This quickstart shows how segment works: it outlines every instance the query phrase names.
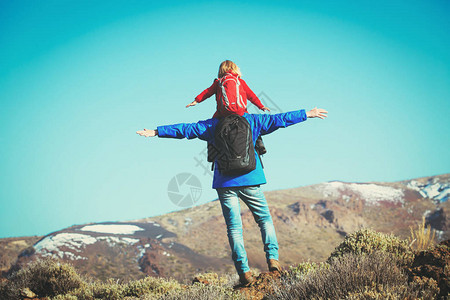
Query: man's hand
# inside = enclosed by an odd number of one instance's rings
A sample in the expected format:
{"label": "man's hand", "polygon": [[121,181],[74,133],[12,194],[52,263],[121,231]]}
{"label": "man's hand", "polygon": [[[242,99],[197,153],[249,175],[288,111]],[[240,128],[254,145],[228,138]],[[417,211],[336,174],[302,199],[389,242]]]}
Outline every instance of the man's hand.
{"label": "man's hand", "polygon": [[198,103],[195,99],[194,101],[190,103],[185,107],[187,108],[191,106],[194,106]]}
{"label": "man's hand", "polygon": [[151,130],[145,129],[141,131],[137,131],[136,133],[142,136],[147,137],[153,137],[158,135],[158,131],[156,130]]}
{"label": "man's hand", "polygon": [[321,119],[323,119],[327,117],[326,113],[327,114],[328,112],[324,109],[318,109],[317,107],[307,112],[306,114],[308,118],[313,118],[317,117]]}
{"label": "man's hand", "polygon": [[262,111],[266,111],[270,112],[270,109],[264,106],[265,107],[261,108]]}

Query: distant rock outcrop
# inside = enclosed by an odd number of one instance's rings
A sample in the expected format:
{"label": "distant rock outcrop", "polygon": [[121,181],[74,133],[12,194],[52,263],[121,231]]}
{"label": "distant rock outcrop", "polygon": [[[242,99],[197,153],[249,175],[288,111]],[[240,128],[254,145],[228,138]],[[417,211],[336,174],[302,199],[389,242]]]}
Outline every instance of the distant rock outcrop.
{"label": "distant rock outcrop", "polygon": [[445,211],[443,207],[440,208],[426,215],[426,225],[430,225],[433,228],[439,231],[447,231],[448,229],[447,225],[448,225],[447,219],[448,219]]}

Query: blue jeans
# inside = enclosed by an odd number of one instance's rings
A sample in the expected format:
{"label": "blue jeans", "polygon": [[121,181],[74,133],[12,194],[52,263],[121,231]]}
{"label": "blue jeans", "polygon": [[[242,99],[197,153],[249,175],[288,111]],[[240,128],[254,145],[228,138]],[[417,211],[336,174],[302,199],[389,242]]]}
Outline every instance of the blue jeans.
{"label": "blue jeans", "polygon": [[251,211],[255,220],[260,228],[262,239],[267,260],[272,259],[278,260],[278,245],[275,231],[272,219],[269,210],[267,202],[259,185],[248,187],[240,187],[218,188],[217,191],[221,205],[223,214],[227,227],[227,231],[229,242],[232,252],[232,258],[234,262],[236,270],[240,274],[244,273],[250,270],[248,263],[247,255],[244,246],[242,223],[240,212],[239,198],[241,198]]}

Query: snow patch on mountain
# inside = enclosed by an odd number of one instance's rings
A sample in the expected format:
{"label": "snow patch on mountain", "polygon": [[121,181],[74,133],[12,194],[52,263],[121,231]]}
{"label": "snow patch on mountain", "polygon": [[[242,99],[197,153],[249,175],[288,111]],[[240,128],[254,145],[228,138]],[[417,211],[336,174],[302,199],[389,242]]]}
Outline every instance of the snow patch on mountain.
{"label": "snow patch on mountain", "polygon": [[137,248],[139,252],[138,259],[138,260],[143,257],[147,249],[151,249],[151,246],[148,242],[147,244],[143,245],[145,246],[139,245]]}
{"label": "snow patch on mountain", "polygon": [[378,185],[374,184],[369,184],[347,183],[336,181],[325,183],[319,185],[319,187],[322,191],[325,197],[335,196],[334,197],[348,196],[345,194],[355,194],[365,201],[366,203],[374,205],[378,205],[380,201],[390,202],[395,203],[404,203],[404,194],[403,190],[391,187]]}
{"label": "snow patch on mountain", "polygon": [[107,242],[110,247],[112,247],[118,244],[124,244],[133,245],[139,242],[139,239],[137,239],[122,237],[103,236],[102,237],[98,237],[95,239],[99,240],[103,240]]}
{"label": "snow patch on mountain", "polygon": [[95,225],[89,225],[85,226],[80,229],[82,231],[86,231],[102,233],[115,234],[120,234],[131,235],[135,233],[137,231],[143,231],[144,229],[138,226],[134,225],[127,225],[107,224],[99,224]]}
{"label": "snow patch on mountain", "polygon": [[449,199],[450,191],[450,182],[440,182],[438,178],[431,178],[425,183],[420,183],[415,180],[411,180],[407,185],[407,187],[420,193],[422,197],[427,198],[433,199],[437,202],[444,202]]}
{"label": "snow patch on mountain", "polygon": [[111,247],[120,244],[133,245],[139,242],[139,239],[123,237],[106,236],[94,237],[85,234],[71,233],[60,233],[55,235],[46,237],[34,245],[35,251],[43,257],[56,256],[62,259],[67,258],[73,260],[84,260],[88,258],[76,254],[81,252],[88,245],[96,244],[99,241],[104,241]]}
{"label": "snow patch on mountain", "polygon": [[51,256],[55,255],[62,259],[65,255],[70,259],[74,260],[77,259],[86,259],[86,258],[76,255],[70,251],[65,251],[60,248],[65,248],[71,250],[75,252],[81,252],[81,249],[88,245],[96,243],[97,239],[88,235],[73,233],[61,233],[53,236],[48,236],[40,241],[34,245],[36,252],[40,254],[44,257]]}

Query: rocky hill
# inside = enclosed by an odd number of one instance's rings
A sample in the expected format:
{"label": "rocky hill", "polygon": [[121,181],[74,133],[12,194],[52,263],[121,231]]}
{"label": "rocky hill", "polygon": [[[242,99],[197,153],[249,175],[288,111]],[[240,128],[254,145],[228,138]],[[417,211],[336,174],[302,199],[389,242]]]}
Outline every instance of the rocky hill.
{"label": "rocky hill", "polygon": [[[72,263],[80,272],[101,279],[112,277],[125,280],[141,278],[146,275],[174,277],[180,280],[190,280],[197,272],[228,272],[233,270],[225,225],[219,203],[215,201],[206,204],[156,217],[126,222],[114,222],[78,225],[52,233],[38,240],[34,238],[10,239],[0,239],[0,261],[4,270],[14,263],[12,271],[39,257],[53,256]],[[280,246],[280,260],[284,265],[307,261],[324,261],[345,235],[362,227],[369,227],[381,232],[392,233],[405,238],[409,236],[410,226],[415,226],[424,218],[437,232],[438,241],[449,239],[449,214],[450,174],[389,183],[350,183],[335,181],[291,189],[266,192]],[[249,210],[241,204],[246,247],[251,267],[266,270],[266,265],[259,230]],[[11,261],[13,248],[18,251],[17,262]]]}

